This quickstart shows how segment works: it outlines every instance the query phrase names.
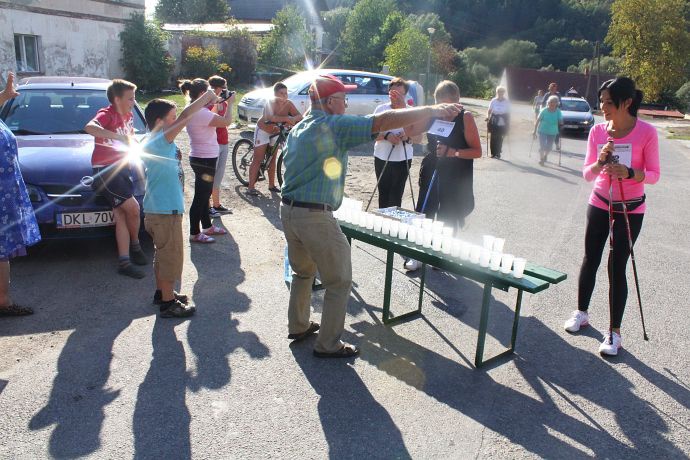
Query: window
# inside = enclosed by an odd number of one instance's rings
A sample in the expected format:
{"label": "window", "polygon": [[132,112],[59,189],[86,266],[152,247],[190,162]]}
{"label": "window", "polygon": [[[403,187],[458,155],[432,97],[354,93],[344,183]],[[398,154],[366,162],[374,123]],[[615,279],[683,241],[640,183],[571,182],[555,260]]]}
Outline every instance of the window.
{"label": "window", "polygon": [[14,38],[16,59],[16,63],[18,72],[40,72],[38,54],[38,37],[31,35],[20,35],[16,34]]}
{"label": "window", "polygon": [[355,85],[358,87],[352,94],[380,94],[383,92],[379,87],[380,84],[379,79],[367,76],[353,75],[339,75],[338,76],[345,85]]}

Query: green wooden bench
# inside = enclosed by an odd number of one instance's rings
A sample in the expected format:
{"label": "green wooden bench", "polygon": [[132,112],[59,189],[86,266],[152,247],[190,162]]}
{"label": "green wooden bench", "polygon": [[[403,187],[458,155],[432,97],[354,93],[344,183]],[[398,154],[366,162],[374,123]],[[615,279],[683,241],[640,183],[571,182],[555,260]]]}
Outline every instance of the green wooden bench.
{"label": "green wooden bench", "polygon": [[[465,262],[429,248],[423,248],[412,243],[378,233],[344,222],[340,222],[340,227],[350,243],[354,239],[387,250],[382,320],[384,324],[392,324],[413,316],[421,315],[425,283],[426,265],[431,265],[447,271],[483,284],[483,297],[474,366],[478,367],[514,352],[517,335],[523,291],[534,294],[546,289],[552,284],[559,283],[567,278],[566,274],[530,263],[527,264],[524,277],[519,279],[478,265]],[[488,322],[491,293],[493,287],[508,292],[511,287],[517,289],[517,295],[510,348],[488,360],[483,360],[483,355]],[[390,311],[393,262],[396,253],[419,261],[423,264],[417,309],[394,317]]]}

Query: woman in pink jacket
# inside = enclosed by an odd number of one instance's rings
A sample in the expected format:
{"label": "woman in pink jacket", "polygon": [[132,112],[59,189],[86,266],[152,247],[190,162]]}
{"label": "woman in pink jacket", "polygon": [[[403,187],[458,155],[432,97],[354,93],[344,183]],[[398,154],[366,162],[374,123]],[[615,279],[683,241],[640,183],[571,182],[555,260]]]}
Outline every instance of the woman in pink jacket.
{"label": "woman in pink jacket", "polygon": [[[610,285],[609,302],[609,331],[599,348],[600,354],[615,356],[621,347],[621,324],[628,294],[626,268],[630,253],[628,238],[621,202],[625,197],[633,243],[637,238],[641,230],[645,209],[645,184],[656,184],[660,175],[658,139],[656,129],[651,125],[637,118],[637,111],[642,100],[642,92],[635,89],[635,84],[630,78],[620,77],[604,83],[598,91],[600,104],[606,122],[594,126],[589,134],[587,153],[583,169],[583,176],[588,182],[595,181],[589,200],[585,238],[585,255],[581,267],[578,285],[578,308],[564,325],[567,332],[577,332],[580,328],[589,324],[588,308],[595,284],[596,275],[609,235],[609,188],[612,182],[613,214],[613,250],[608,260]],[[621,196],[619,181],[623,184]]]}

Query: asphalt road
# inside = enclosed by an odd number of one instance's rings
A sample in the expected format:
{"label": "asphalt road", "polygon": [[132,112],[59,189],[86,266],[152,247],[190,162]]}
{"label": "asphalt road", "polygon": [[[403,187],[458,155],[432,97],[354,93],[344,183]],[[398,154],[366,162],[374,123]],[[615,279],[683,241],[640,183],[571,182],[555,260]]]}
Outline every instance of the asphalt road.
{"label": "asphalt road", "polygon": [[[138,282],[115,275],[115,244],[103,240],[44,244],[12,265],[12,287],[16,300],[37,310],[32,317],[0,320],[0,458],[395,458],[687,458],[690,454],[690,369],[687,303],[690,266],[689,197],[690,148],[686,144],[661,138],[662,181],[647,188],[648,210],[636,252],[649,339],[644,343],[632,284],[623,326],[623,350],[617,358],[603,359],[596,353],[608,320],[605,270],[601,269],[591,308],[592,327],[577,336],[563,332],[562,323],[575,307],[577,274],[582,255],[586,203],[590,188],[579,173],[586,145],[583,138],[564,138],[561,167],[553,153],[545,168],[537,164],[536,146],[530,157],[530,111],[528,106],[515,108],[518,115],[502,160],[481,159],[475,162],[476,209],[469,220],[465,238],[476,239],[485,232],[506,238],[505,250],[568,273],[568,280],[537,295],[524,297],[516,355],[479,371],[472,367],[479,317],[480,285],[440,272],[429,270],[423,317],[391,328],[380,324],[385,253],[358,242],[352,250],[354,285],[346,320],[346,339],[362,346],[359,360],[324,362],[311,357],[312,341],[291,346],[286,339],[287,291],[282,279],[283,241],[276,198],[247,199],[233,177],[226,178],[224,199],[236,212],[221,219],[231,234],[214,245],[188,247],[182,291],[190,294],[200,310],[190,321],[159,319],[149,301],[154,289],[152,275]],[[486,355],[498,354],[509,342],[515,292],[494,291]],[[395,271],[393,303],[396,312],[414,307],[418,278]],[[371,156],[352,156],[351,172],[373,171]],[[348,193],[364,198],[366,190],[348,178]],[[315,319],[321,310],[322,293],[314,296]]]}

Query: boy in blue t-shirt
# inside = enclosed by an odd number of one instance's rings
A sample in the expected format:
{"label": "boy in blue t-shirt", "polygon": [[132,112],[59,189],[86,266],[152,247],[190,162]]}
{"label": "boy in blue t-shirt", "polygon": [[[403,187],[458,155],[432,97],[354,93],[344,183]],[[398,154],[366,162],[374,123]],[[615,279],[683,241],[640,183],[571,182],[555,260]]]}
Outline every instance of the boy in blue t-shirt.
{"label": "boy in blue t-shirt", "polygon": [[184,200],[177,149],[174,140],[190,119],[192,115],[205,106],[217,102],[218,98],[210,88],[206,93],[197,99],[183,110],[179,117],[176,116],[176,103],[161,99],[154,99],[145,108],[145,119],[151,132],[142,147],[143,152],[142,159],[146,167],[146,193],[144,198],[145,228],[153,240],[155,249],[154,260],[154,268],[157,289],[154,295],[154,303],[160,306],[161,318],[192,316],[197,308],[188,304],[188,297],[174,292],[174,285],[182,277],[184,254],[182,223],[182,216],[184,212]]}

